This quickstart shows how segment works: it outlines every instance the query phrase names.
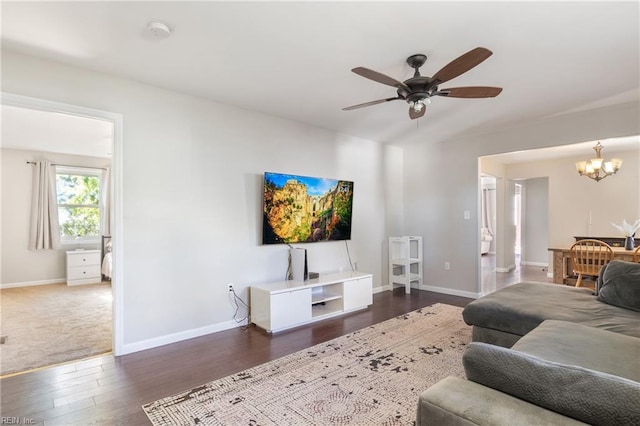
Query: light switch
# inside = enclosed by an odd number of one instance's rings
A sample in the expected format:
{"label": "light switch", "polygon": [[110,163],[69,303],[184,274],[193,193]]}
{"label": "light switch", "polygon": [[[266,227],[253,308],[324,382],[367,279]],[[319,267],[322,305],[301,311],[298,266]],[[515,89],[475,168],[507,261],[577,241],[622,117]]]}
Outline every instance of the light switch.
{"label": "light switch", "polygon": [[464,218],[465,220],[469,220],[470,218],[470,211],[466,210],[464,212]]}

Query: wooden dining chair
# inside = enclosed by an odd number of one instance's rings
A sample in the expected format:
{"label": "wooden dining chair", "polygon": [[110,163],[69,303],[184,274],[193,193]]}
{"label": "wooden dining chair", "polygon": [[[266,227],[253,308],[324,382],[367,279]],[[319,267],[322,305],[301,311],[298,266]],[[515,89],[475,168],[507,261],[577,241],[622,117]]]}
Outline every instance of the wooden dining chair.
{"label": "wooden dining chair", "polygon": [[613,249],[606,243],[599,240],[589,239],[584,239],[578,241],[571,246],[570,251],[570,258],[572,262],[574,272],[579,276],[575,285],[577,288],[582,286],[583,275],[597,277],[601,268],[613,259],[614,255]]}
{"label": "wooden dining chair", "polygon": [[633,261],[636,262],[640,262],[640,246],[639,246],[634,250]]}

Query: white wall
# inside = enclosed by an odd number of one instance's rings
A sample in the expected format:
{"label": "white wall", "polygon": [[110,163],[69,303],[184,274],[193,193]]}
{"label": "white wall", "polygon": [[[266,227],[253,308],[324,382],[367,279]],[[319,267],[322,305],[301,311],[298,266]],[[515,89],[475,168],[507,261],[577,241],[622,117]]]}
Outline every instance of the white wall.
{"label": "white wall", "polygon": [[[78,248],[99,248],[100,245],[63,246],[58,250],[50,250],[32,251],[28,249],[30,221],[33,168],[27,161],[49,160],[59,164],[88,166],[89,167],[106,167],[111,163],[109,159],[1,148],[0,152],[2,168],[0,177],[1,181],[0,203],[3,207],[1,221],[2,232],[0,236],[1,251],[0,288],[64,282],[66,278],[65,265],[65,250],[72,250]],[[11,142],[3,139],[3,143]]]}
{"label": "white wall", "polygon": [[[565,247],[575,242],[574,236],[588,236],[615,237],[619,232],[609,222],[620,223],[624,218],[634,221],[640,217],[640,145],[635,150],[615,152],[615,156],[623,159],[623,164],[618,173],[599,182],[578,175],[575,169],[574,163],[591,155],[588,151],[582,156],[514,164],[507,166],[507,177],[514,179],[530,178],[544,176],[549,178],[549,225],[548,238],[550,247]],[[604,158],[611,158],[611,153],[604,150],[603,154]],[[593,225],[589,227],[589,217]]]}
{"label": "white wall", "polygon": [[548,202],[548,187],[549,179],[545,177],[543,178],[533,178],[518,182],[523,185],[523,196],[522,225],[521,238],[522,242],[521,265],[548,266],[548,219],[549,215]]}
{"label": "white wall", "polygon": [[[513,179],[529,179],[541,176],[548,176],[548,230],[546,235],[548,247],[555,248],[569,247],[574,241],[576,236],[622,237],[617,229],[612,226],[611,222],[619,224],[624,219],[633,222],[640,217],[640,146],[633,150],[618,152],[603,152],[604,157],[608,159],[614,155],[624,160],[618,173],[599,182],[578,175],[575,170],[574,162],[590,157],[588,152],[581,156],[513,164],[506,166],[506,175]],[[547,252],[547,262],[549,266],[549,273],[553,273],[553,265],[551,253]]]}
{"label": "white wall", "polygon": [[[233,326],[233,308],[228,302],[227,283],[234,283],[238,293],[246,300],[250,284],[283,279],[286,271],[287,249],[284,245],[261,246],[262,173],[268,171],[354,180],[353,229],[349,249],[360,270],[374,273],[374,288],[383,286],[383,248],[390,226],[387,217],[402,217],[401,194],[390,192],[388,183],[402,180],[402,158],[399,149],[270,116],[232,107],[126,80],[3,51],[2,74],[3,91],[123,114],[124,134],[123,157],[123,214],[122,269],[124,353]],[[310,270],[325,272],[349,267],[344,241],[307,245]]]}
{"label": "white wall", "polygon": [[[404,173],[405,227],[408,233],[424,236],[425,245],[424,281],[426,285],[452,294],[481,295],[479,243],[479,180],[478,157],[492,154],[577,143],[587,141],[640,134],[640,109],[637,102],[576,113],[555,116],[493,134],[478,134],[441,143],[425,143],[406,147],[404,151]],[[602,180],[599,185],[607,184],[616,195],[626,200],[628,208],[617,213],[633,217],[640,216],[640,205],[637,188],[640,183],[636,178],[635,192],[619,191],[613,188],[621,175]],[[585,178],[574,175],[581,185],[598,185]],[[560,238],[555,227],[548,244],[554,244]],[[463,218],[464,209],[473,213],[469,221]],[[451,270],[444,270],[444,261],[451,261]],[[570,160],[569,172],[575,174],[575,168]],[[509,239],[510,230],[506,229],[502,238]],[[571,202],[575,205],[585,198],[577,198]],[[550,210],[554,209],[550,190]],[[627,173],[631,173],[634,169],[630,166]],[[550,180],[550,189],[555,184]],[[496,185],[501,186],[501,178]],[[501,255],[498,248],[497,259]]]}

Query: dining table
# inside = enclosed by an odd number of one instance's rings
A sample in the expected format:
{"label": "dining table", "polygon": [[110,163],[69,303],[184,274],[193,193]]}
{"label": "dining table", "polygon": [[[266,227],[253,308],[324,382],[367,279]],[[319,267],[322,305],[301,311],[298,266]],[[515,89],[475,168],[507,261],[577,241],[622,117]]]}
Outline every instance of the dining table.
{"label": "dining table", "polygon": [[[564,247],[562,248],[548,248],[548,251],[552,252],[553,256],[553,283],[562,284],[574,284],[576,279],[573,273],[573,266],[570,257],[570,247]],[[634,250],[627,250],[623,247],[612,247],[614,254],[614,260],[634,261]]]}

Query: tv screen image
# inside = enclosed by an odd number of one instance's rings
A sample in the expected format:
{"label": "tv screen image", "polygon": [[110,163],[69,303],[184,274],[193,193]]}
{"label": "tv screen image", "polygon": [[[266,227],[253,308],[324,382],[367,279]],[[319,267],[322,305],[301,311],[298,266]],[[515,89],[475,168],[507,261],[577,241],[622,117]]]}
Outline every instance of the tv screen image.
{"label": "tv screen image", "polygon": [[353,193],[353,182],[340,180],[265,172],[264,177],[263,220],[263,244],[294,243],[313,242],[350,239],[351,233]]}

